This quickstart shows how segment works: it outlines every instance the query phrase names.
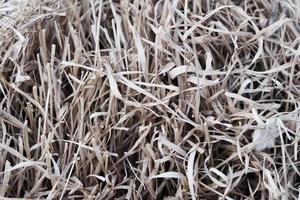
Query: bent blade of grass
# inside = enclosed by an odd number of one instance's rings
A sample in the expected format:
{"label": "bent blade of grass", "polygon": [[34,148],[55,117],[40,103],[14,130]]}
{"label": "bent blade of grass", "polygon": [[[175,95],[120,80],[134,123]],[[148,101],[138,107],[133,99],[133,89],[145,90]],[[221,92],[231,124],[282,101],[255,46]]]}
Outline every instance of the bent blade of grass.
{"label": "bent blade of grass", "polygon": [[170,172],[166,172],[153,176],[151,176],[150,179],[163,178],[172,178],[181,179],[185,179],[185,177],[182,173],[169,171]]}

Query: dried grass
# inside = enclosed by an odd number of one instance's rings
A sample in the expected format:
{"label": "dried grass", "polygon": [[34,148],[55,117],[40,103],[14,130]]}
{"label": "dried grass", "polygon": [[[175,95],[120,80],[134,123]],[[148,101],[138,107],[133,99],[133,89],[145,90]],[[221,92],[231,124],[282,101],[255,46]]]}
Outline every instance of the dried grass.
{"label": "dried grass", "polygon": [[300,199],[299,147],[300,127],[300,50],[299,1],[284,0],[218,0],[214,1],[202,0],[161,1],[149,0],[91,0],[87,1],[67,0],[0,0],[0,184],[0,199],[197,199]]}

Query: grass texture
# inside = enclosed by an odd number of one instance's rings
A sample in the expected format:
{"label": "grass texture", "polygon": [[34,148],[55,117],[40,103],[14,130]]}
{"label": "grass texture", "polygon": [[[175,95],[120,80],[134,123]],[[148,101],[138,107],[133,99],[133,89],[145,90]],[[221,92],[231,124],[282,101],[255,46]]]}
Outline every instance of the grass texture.
{"label": "grass texture", "polygon": [[287,200],[300,198],[300,162],[299,158],[300,118],[300,26],[299,21],[300,1],[283,0],[43,0],[0,0],[0,199],[143,199],[225,199],[276,199]]}

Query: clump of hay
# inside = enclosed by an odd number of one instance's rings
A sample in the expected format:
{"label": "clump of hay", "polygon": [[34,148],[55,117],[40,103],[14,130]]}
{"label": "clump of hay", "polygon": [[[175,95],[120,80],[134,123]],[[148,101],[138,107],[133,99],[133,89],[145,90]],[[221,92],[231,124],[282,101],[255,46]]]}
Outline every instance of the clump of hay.
{"label": "clump of hay", "polygon": [[252,0],[246,1],[229,0],[155,1],[130,1],[94,0],[84,1],[62,0],[9,0],[0,1],[0,196],[7,198],[46,199],[239,199],[298,199],[300,178],[299,147],[300,113],[299,109],[300,91],[299,42],[300,30],[298,18],[299,14],[299,3],[291,1]]}

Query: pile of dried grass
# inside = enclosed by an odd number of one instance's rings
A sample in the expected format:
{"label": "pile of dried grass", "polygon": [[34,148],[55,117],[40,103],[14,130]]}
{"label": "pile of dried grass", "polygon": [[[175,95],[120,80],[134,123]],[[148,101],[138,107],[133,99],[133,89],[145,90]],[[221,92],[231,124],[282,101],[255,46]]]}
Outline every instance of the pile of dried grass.
{"label": "pile of dried grass", "polygon": [[87,1],[67,0],[0,0],[0,193],[0,197],[36,199],[218,199],[297,199],[300,193],[299,151],[300,117],[299,105],[300,97],[299,43],[300,29],[296,3],[291,0],[218,0],[214,1],[204,0],[159,0],[91,0]]}

